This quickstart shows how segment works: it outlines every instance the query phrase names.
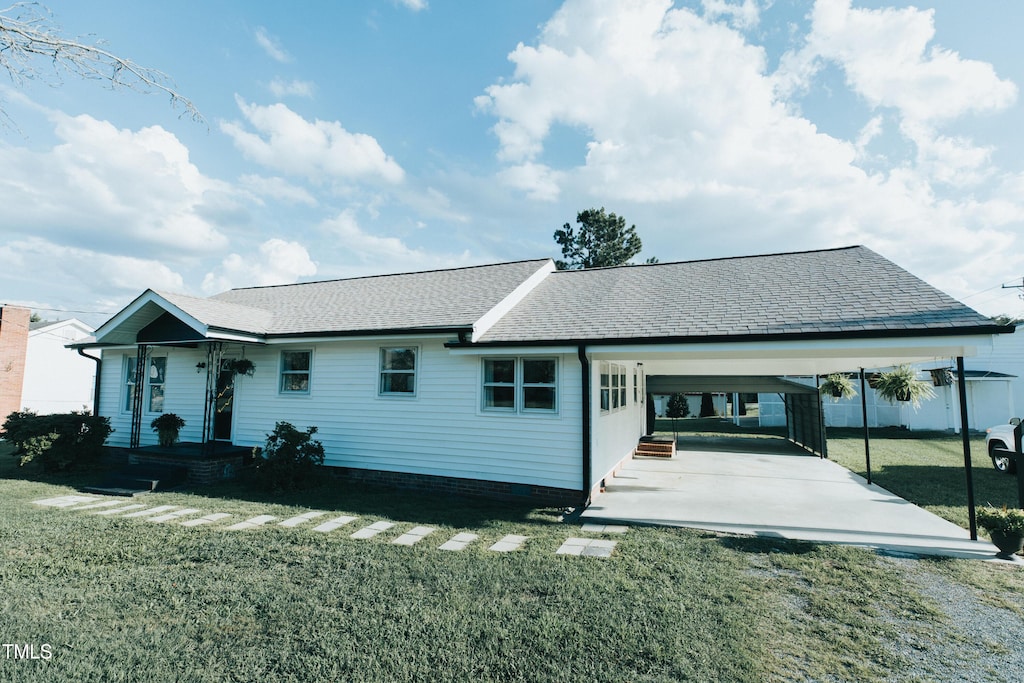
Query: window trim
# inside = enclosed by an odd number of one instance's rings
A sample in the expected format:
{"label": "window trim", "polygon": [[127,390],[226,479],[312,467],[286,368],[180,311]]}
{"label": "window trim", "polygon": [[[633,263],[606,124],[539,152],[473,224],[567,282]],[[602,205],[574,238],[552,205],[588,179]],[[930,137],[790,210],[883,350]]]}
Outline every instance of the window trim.
{"label": "window trim", "polygon": [[[558,416],[560,412],[560,358],[556,356],[495,356],[482,358],[480,366],[480,411],[487,414]],[[550,383],[525,383],[525,361],[551,361],[554,365],[554,381]],[[527,408],[525,404],[525,388],[551,388],[553,392],[553,408]],[[513,382],[487,382],[487,363],[494,361],[513,361]],[[487,406],[487,387],[513,387],[513,406],[507,407]]]}
{"label": "window trim", "polygon": [[[628,408],[630,404],[628,398],[629,378],[628,365],[606,361],[601,361],[599,367],[599,410],[601,414],[609,414]],[[634,405],[639,403],[636,397],[637,389],[637,370],[634,366]]]}
{"label": "window trim", "polygon": [[[378,352],[377,393],[378,397],[408,399],[417,398],[419,386],[419,371],[420,349],[419,345],[402,345],[400,346],[380,346]],[[391,350],[413,350],[413,370],[391,370],[383,368],[385,353]],[[409,392],[395,391],[384,391],[384,378],[386,374],[393,375],[397,374],[412,375],[413,391]]]}
{"label": "window trim", "polygon": [[[279,396],[307,396],[311,395],[312,385],[313,363],[314,351],[311,349],[282,349],[279,355],[278,382],[277,388]],[[292,354],[304,353],[308,355],[308,367],[305,371],[285,370],[285,362],[284,358],[286,353],[294,353]],[[299,374],[307,374],[306,388],[303,390],[286,390],[284,382],[286,375],[296,375]]]}

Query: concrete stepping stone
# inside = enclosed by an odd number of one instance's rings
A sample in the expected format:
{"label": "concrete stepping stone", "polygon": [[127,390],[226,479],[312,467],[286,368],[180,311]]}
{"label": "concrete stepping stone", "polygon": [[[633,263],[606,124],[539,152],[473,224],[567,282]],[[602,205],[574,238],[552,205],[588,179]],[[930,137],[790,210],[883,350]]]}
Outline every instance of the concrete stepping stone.
{"label": "concrete stepping stone", "polygon": [[146,517],[176,509],[179,506],[169,505],[163,505],[130,513],[124,516],[124,518]]}
{"label": "concrete stepping stone", "polygon": [[155,517],[150,517],[147,521],[158,523],[174,520],[200,511],[200,509],[194,508],[184,508],[173,512]]}
{"label": "concrete stepping stone", "polygon": [[73,495],[67,495],[52,498],[33,501],[34,504],[43,506],[58,507],[69,507],[80,504],[100,500],[95,496]]}
{"label": "concrete stepping stone", "polygon": [[439,546],[439,550],[454,551],[461,551],[469,544],[478,539],[478,535],[471,533],[459,533],[452,537],[450,540]]}
{"label": "concrete stepping stone", "polygon": [[278,518],[271,515],[260,515],[227,527],[228,530],[242,530],[254,528],[265,524]]}
{"label": "concrete stepping stone", "polygon": [[423,526],[417,526],[391,542],[394,544],[412,546],[434,531],[435,527]]}
{"label": "concrete stepping stone", "polygon": [[70,511],[79,511],[102,508],[106,508],[124,505],[128,500],[121,498],[123,499],[111,500],[106,500],[70,508]]}
{"label": "concrete stepping stone", "polygon": [[102,510],[92,513],[98,515],[113,515],[122,513],[131,510],[136,510],[147,507],[143,504],[133,504],[125,506]]}
{"label": "concrete stepping stone", "polygon": [[511,552],[519,549],[527,539],[529,537],[519,535],[509,534],[502,538],[501,540],[490,546],[489,550],[497,552]]}
{"label": "concrete stepping stone", "polygon": [[280,526],[292,528],[311,520],[324,515],[328,513],[322,511],[312,511],[296,516],[283,521],[278,524]]}
{"label": "concrete stepping stone", "polygon": [[395,526],[394,523],[380,521],[363,528],[352,534],[350,538],[359,539],[368,539],[373,537]]}
{"label": "concrete stepping stone", "polygon": [[606,525],[587,523],[588,524],[583,524],[581,529],[583,532],[602,533],[606,533],[625,534],[629,529],[629,527],[624,525]]}
{"label": "concrete stepping stone", "polygon": [[596,557],[607,558],[611,556],[613,550],[617,543],[616,541],[597,539],[591,539],[571,537],[566,540],[558,550],[556,550],[556,554]]}
{"label": "concrete stepping stone", "polygon": [[199,526],[212,523],[231,516],[229,513],[210,513],[210,514],[194,519],[188,520],[181,522],[181,526],[192,527]]}
{"label": "concrete stepping stone", "polygon": [[339,516],[339,517],[332,519],[317,526],[312,529],[314,531],[322,532],[326,533],[348,524],[358,519],[358,517],[350,516]]}

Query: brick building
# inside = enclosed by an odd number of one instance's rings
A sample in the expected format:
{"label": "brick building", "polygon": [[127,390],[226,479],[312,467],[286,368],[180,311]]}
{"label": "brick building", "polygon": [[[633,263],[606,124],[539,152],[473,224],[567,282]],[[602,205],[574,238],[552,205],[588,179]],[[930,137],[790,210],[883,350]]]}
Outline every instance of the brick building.
{"label": "brick building", "polygon": [[12,412],[20,410],[24,378],[30,322],[30,309],[7,305],[0,307],[0,423]]}

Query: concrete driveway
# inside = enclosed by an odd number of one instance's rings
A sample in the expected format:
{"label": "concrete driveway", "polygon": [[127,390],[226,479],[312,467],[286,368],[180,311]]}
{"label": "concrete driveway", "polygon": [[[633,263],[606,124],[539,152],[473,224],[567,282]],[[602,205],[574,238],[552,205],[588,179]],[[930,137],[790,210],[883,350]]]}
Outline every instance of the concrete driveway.
{"label": "concrete driveway", "polygon": [[864,546],[893,552],[992,560],[997,550],[988,541],[971,541],[965,530],[918,507],[834,463],[811,455],[780,438],[714,438],[710,439],[680,439],[681,449],[673,459],[649,458],[630,460],[617,477],[607,481],[607,489],[582,514],[583,520],[595,523],[631,523],[688,527],[722,532]]}

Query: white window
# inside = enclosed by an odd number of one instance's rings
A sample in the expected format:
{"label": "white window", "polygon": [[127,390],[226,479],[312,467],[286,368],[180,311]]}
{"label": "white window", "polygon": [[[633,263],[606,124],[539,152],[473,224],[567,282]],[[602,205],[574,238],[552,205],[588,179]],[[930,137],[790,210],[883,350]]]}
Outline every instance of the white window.
{"label": "white window", "polygon": [[489,411],[553,413],[557,411],[557,380],[558,364],[556,358],[484,358],[483,363],[483,409]]}
{"label": "white window", "polygon": [[135,357],[126,355],[124,358],[124,385],[125,397],[122,405],[125,412],[132,412],[134,404],[136,377],[136,364],[137,360]]}
{"label": "white window", "polygon": [[516,407],[515,395],[516,359],[484,359],[484,375],[483,386],[484,394],[483,407],[488,410],[503,410],[514,411]]}
{"label": "white window", "polygon": [[[627,406],[629,384],[627,369],[624,365],[612,363],[600,362],[600,411],[605,412],[614,411]],[[636,401],[637,384],[636,376],[634,374],[634,401]]]}
{"label": "white window", "polygon": [[148,378],[149,384],[149,412],[162,413],[164,408],[164,402],[167,357],[152,357],[150,361],[149,374]]}
{"label": "white window", "polygon": [[411,396],[416,394],[416,369],[417,347],[389,347],[380,349],[380,370],[379,393],[383,395],[400,395]]}
{"label": "white window", "polygon": [[310,390],[311,351],[307,350],[300,351],[285,351],[281,352],[280,392],[294,394],[308,394]]}

